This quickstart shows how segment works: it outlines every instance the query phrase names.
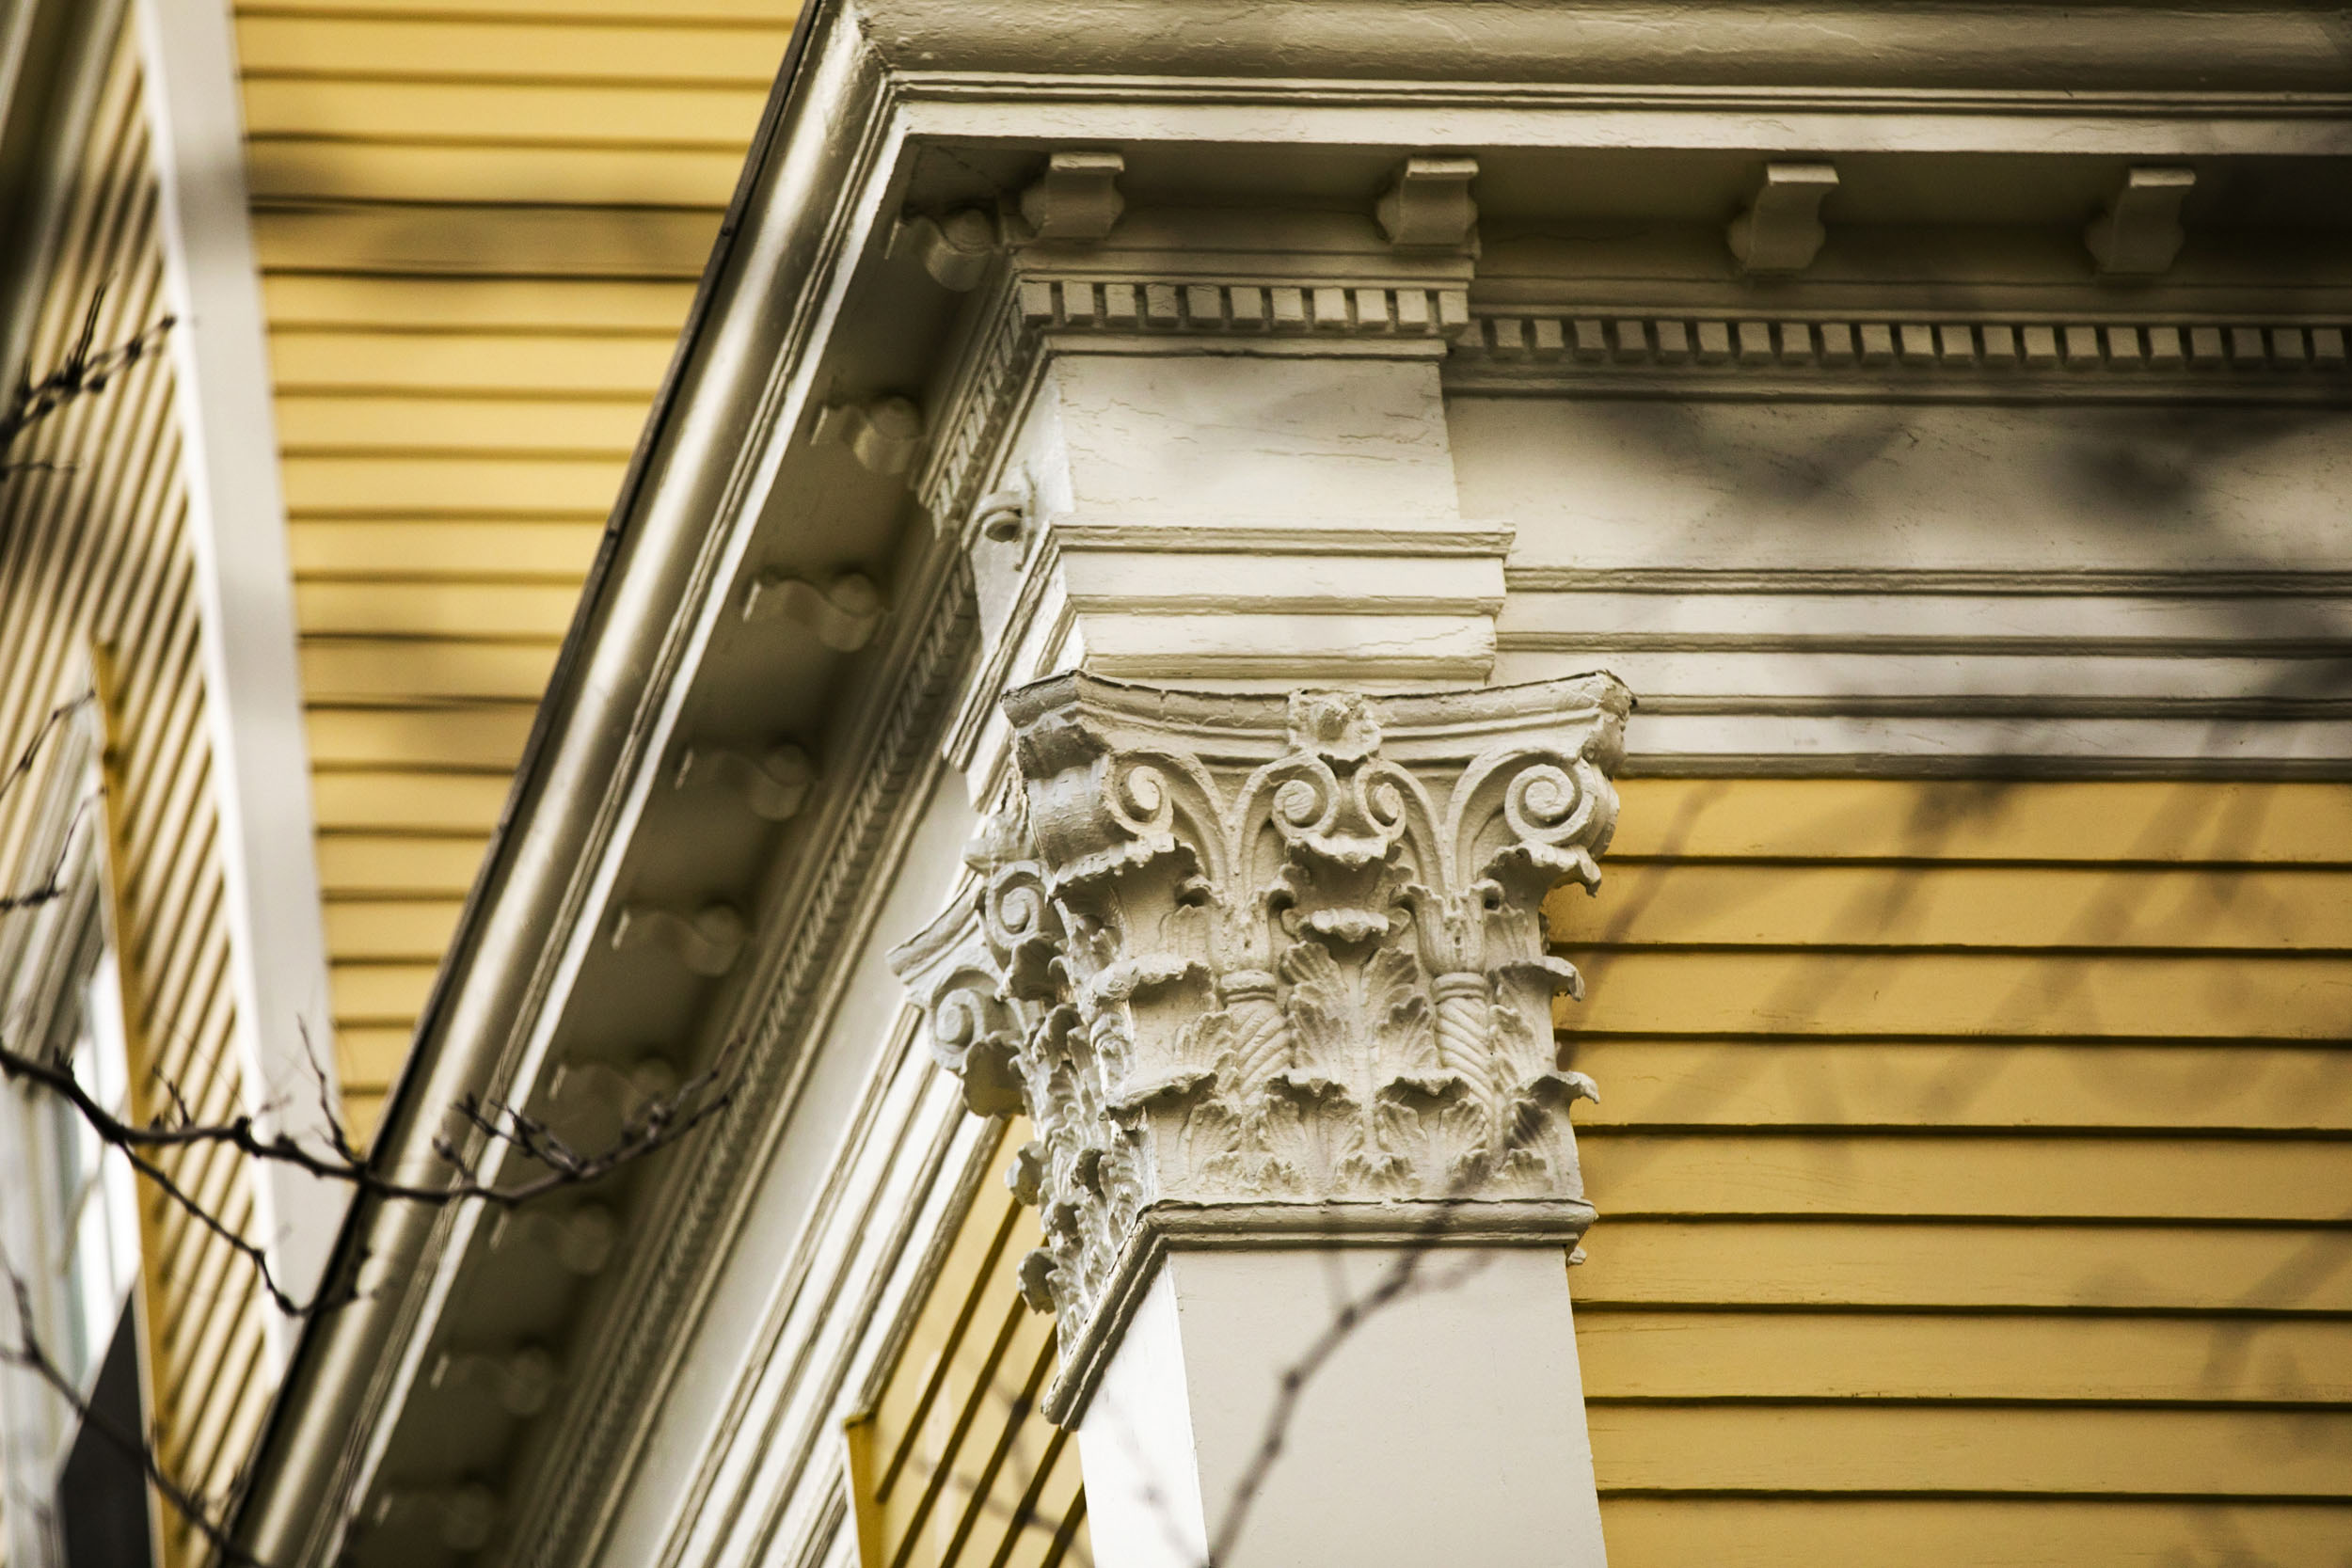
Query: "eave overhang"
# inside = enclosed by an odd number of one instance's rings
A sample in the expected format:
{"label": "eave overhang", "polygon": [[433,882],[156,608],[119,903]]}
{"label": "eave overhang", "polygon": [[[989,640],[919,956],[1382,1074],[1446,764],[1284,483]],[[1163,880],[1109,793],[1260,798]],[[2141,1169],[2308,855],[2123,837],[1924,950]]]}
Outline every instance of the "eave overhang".
{"label": "eave overhang", "polygon": [[[900,217],[1006,201],[1059,149],[1118,150],[1129,211],[1362,214],[1404,156],[1476,156],[1485,245],[1469,297],[1486,314],[1575,325],[1574,308],[1854,312],[2116,309],[2233,319],[2280,214],[2341,196],[2352,150],[2352,77],[2324,18],[2290,6],[1593,6],[1319,0],[1240,9],[1164,0],[817,0],[803,17],[676,356],[630,468],[502,820],[382,1128],[376,1160],[402,1180],[429,1179],[447,1107],[470,1095],[572,1117],[581,1085],[739,1047],[742,1086],[727,1118],[598,1198],[631,1219],[612,1263],[592,1285],[549,1280],[482,1209],[358,1204],[341,1244],[364,1293],[308,1330],[240,1514],[241,1536],[271,1564],[329,1561],[369,1522],[363,1562],[455,1556],[431,1498],[495,1483],[505,1560],[588,1561],[664,1393],[829,1007],[835,958],[873,912],[863,873],[886,860],[937,758],[950,694],[973,651],[961,542],[982,460],[954,484],[909,484],[864,464],[832,411],[903,396],[939,415],[1006,292],[949,293],[890,243]],[[1722,226],[1768,158],[1837,159],[1847,218],[1885,231],[1828,277],[1756,282],[1724,261]],[[2152,160],[2209,169],[2213,230],[2246,229],[2121,293],[2097,280],[2079,247],[2082,220],[2128,166]],[[434,1377],[450,1347],[530,1340],[564,1346],[570,1385],[535,1418],[469,1414]],[[815,756],[816,782],[784,824],[709,787],[679,787],[681,748],[721,745],[753,756],[787,738]],[[724,967],[615,932],[688,927],[718,906],[739,913],[750,939]],[[1920,273],[1916,235],[1937,217],[2010,269],[1996,281]],[[2343,318],[2352,279],[2341,265],[2292,297],[2295,329]],[[812,606],[771,621],[750,601],[797,585]],[[1636,210],[1647,239],[1611,250],[1606,230]],[[866,618],[850,576],[878,586],[884,615]]]}

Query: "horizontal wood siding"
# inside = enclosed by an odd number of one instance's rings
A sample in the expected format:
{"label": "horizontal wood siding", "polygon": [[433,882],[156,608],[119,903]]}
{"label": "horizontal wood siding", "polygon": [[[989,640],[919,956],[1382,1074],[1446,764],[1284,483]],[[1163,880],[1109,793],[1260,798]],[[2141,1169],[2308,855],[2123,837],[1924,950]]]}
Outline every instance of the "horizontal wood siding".
{"label": "horizontal wood siding", "polygon": [[236,9],[256,237],[262,266],[294,564],[341,1069],[352,1118],[372,1127],[496,817],[628,455],[673,347],[789,31],[792,0],[405,0],[396,8],[350,0],[245,0]]}
{"label": "horizontal wood siding", "polygon": [[[115,937],[128,1013],[135,1116],[170,1115],[167,1078],[199,1121],[229,1121],[242,1107],[230,989],[187,504],[171,372],[159,354],[30,429],[8,458],[31,467],[0,478],[0,752],[13,763],[54,708],[94,691],[93,648],[109,667],[102,721],[108,752],[103,806],[85,825],[105,824],[118,899]],[[261,1357],[264,1303],[252,1271],[215,1236],[141,1183],[148,1349],[159,1455],[169,1473],[196,1496],[225,1497],[255,1435],[271,1390]],[[152,165],[133,33],[119,38],[63,226],[29,359],[36,378],[61,363],[103,289],[94,343],[122,344],[167,313]],[[230,1230],[250,1234],[254,1202],[246,1167],[227,1150],[206,1147],[160,1154],[162,1168]],[[47,748],[33,773],[0,801],[0,893],[38,886],[48,868],[26,854],[33,803],[51,787],[40,769],[72,749]],[[202,1541],[183,1521],[166,1515],[165,1560],[196,1561]]]}
{"label": "horizontal wood siding", "polygon": [[[1002,1182],[986,1181],[963,1217],[871,1413],[850,1426],[853,1474],[862,1568],[1043,1568],[1091,1562],[1074,1435],[1046,1422],[1035,1408],[1057,1364],[1053,1320],[1025,1307],[1016,1285],[1019,1261],[1041,1241],[1036,1212],[1018,1205]],[[1026,1138],[1025,1122],[1000,1147],[1008,1151]]]}
{"label": "horizontal wood siding", "polygon": [[1612,1563],[2020,1565],[2341,1564],[2352,1522],[2352,790],[2337,784],[1632,781],[1602,894],[1555,898],[1553,934],[1586,974],[1588,998],[1560,1013],[1569,1059],[1600,1083],[1602,1104],[1579,1117],[1586,1179],[1601,1216],[1571,1281]]}

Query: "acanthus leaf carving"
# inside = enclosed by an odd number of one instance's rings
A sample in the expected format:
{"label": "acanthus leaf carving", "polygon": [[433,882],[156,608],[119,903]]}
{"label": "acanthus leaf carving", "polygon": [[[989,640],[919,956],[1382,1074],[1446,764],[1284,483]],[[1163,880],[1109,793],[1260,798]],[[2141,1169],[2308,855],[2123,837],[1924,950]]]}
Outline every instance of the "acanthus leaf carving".
{"label": "acanthus leaf carving", "polygon": [[1016,1195],[1040,1207],[1046,1243],[1020,1268],[1024,1295],[1058,1314],[1065,1350],[1077,1340],[1146,1210],[1503,1202],[1582,1206],[1569,1106],[1597,1097],[1589,1078],[1559,1069],[1549,1023],[1553,994],[1580,990],[1575,969],[1546,951],[1541,902],[1564,879],[1595,885],[1616,810],[1612,782],[1630,698],[1612,676],[1382,699],[1329,689],[1278,696],[1157,690],[1073,673],[1009,693],[1023,787],[968,847],[974,881],[957,904],[892,958],[931,1022],[932,1048],[979,1115],[1025,1111],[1034,1133],[1007,1176]]}

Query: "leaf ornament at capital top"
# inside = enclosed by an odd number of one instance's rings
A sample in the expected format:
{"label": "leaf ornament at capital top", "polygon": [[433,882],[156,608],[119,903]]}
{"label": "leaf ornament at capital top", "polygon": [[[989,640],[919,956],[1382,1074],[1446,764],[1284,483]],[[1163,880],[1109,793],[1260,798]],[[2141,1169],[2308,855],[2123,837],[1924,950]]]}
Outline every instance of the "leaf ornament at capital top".
{"label": "leaf ornament at capital top", "polygon": [[1273,695],[1154,690],[1073,673],[1009,693],[1021,787],[972,843],[967,892],[892,959],[929,1018],[933,1051],[979,1115],[1026,1112],[1033,1134],[1009,1173],[1016,1192],[1041,1210],[1047,1243],[1022,1269],[1025,1294],[1059,1313],[1066,1348],[1080,1332],[1147,1211],[1412,1204],[1582,1204],[1568,1105],[1594,1093],[1588,1079],[1558,1069],[1549,1011],[1554,991],[1577,990],[1575,971],[1546,950],[1541,902],[1563,879],[1595,885],[1616,810],[1612,782],[1629,698],[1612,677],[1380,699],[1332,689]]}

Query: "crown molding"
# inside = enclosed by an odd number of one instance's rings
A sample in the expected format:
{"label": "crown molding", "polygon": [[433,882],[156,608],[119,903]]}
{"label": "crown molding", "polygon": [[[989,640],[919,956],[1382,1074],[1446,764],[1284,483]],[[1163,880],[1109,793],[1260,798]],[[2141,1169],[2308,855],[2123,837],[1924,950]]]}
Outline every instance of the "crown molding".
{"label": "crown molding", "polygon": [[946,61],[961,75],[1063,80],[1091,75],[1211,80],[1261,76],[1271,60],[1292,76],[1343,84],[1408,80],[1606,84],[1634,91],[1667,83],[1704,90],[1874,87],[1890,93],[2010,90],[2053,98],[2066,94],[2332,92],[2343,87],[2327,16],[2280,2],[2199,8],[2119,0],[2081,6],[1936,0],[1893,8],[1853,0],[1795,8],[1760,0],[1615,0],[1606,5],[1531,6],[1508,0],[1450,0],[1441,29],[1409,0],[1349,0],[1238,11],[1208,0],[1051,0],[1016,6],[953,0],[857,0],[852,10],[869,45],[893,73],[938,73]]}
{"label": "crown molding", "polygon": [[1059,135],[1085,142],[1147,135],[1229,142],[1451,148],[1751,150],[1765,144],[1779,153],[1944,152],[2046,152],[2055,144],[2076,155],[2169,158],[2340,154],[2352,150],[2352,93],[2330,91],[2083,91],[1954,87],[1894,89],[1832,86],[1633,86],[1502,80],[1459,82],[1251,76],[1074,75],[1023,79],[914,70],[898,73],[892,87],[912,125],[929,135],[1033,136],[1039,105],[1056,109]]}

